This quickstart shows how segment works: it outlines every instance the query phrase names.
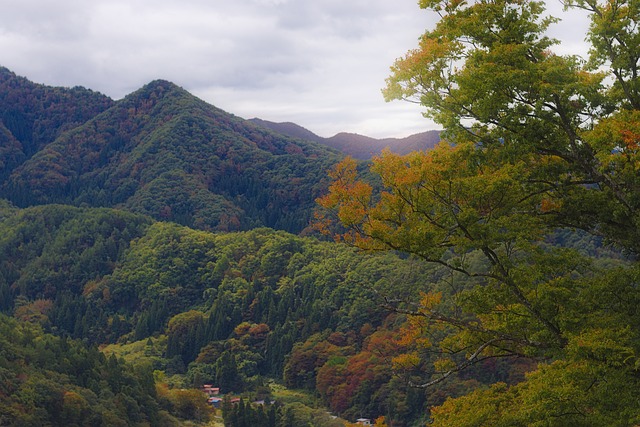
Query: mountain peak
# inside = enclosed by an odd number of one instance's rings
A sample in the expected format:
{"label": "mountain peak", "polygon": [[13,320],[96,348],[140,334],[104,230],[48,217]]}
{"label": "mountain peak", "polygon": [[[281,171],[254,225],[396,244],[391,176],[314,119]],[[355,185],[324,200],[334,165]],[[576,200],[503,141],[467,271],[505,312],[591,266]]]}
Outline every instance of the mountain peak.
{"label": "mountain peak", "polygon": [[188,94],[187,91],[174,83],[163,79],[157,79],[148,83],[141,88],[128,95],[125,99],[129,98],[158,100],[166,96],[167,94],[179,92],[183,94]]}
{"label": "mountain peak", "polygon": [[183,89],[174,83],[170,81],[162,79],[156,79],[143,86],[143,90],[145,88],[155,90],[166,90]]}
{"label": "mountain peak", "polygon": [[[0,81],[0,136],[4,143],[0,152],[0,164],[8,165],[0,173],[0,198],[6,198],[21,206],[54,202],[58,203],[95,206],[116,206],[152,216],[157,219],[209,230],[233,230],[259,226],[264,226],[298,232],[306,227],[316,200],[326,188],[326,171],[340,159],[338,153],[322,145],[292,138],[250,125],[244,120],[209,104],[168,80],[154,80],[119,101],[112,101],[81,120],[64,122],[42,142],[37,141],[28,146],[20,141],[20,136],[33,134],[39,123],[52,123],[50,112],[37,110],[40,99],[52,99],[53,113],[76,113],[75,106],[89,104],[75,101],[87,98],[71,97],[46,98],[51,89],[40,86],[19,91],[11,84],[4,84]],[[21,96],[32,94],[37,87],[43,96]],[[32,106],[23,101],[35,99]],[[23,103],[24,110],[15,111]]]}

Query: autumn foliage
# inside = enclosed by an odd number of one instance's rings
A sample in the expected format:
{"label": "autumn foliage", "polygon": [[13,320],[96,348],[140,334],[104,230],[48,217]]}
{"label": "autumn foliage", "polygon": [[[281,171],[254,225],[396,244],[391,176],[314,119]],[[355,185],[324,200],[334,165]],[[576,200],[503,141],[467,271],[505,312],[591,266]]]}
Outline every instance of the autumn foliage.
{"label": "autumn foliage", "polygon": [[[634,1],[571,1],[565,5],[586,11],[592,23],[587,37],[592,47],[589,60],[553,53],[555,42],[546,32],[558,20],[545,16],[543,2],[509,0],[468,2],[420,1],[422,7],[438,13],[441,20],[421,37],[419,47],[395,62],[384,93],[388,99],[411,99],[425,106],[426,114],[445,127],[445,141],[433,150],[400,156],[387,152],[373,160],[370,169],[376,179],[368,179],[349,158],[333,169],[330,193],[319,199],[323,228],[336,234],[337,239],[366,251],[396,250],[449,270],[446,281],[424,284],[423,299],[405,300],[387,294],[386,307],[408,317],[399,337],[402,352],[393,359],[396,372],[417,388],[433,388],[491,360],[532,360],[531,371],[521,382],[481,388],[432,408],[433,426],[582,425],[636,425],[640,420],[636,375],[640,341],[636,326],[638,318],[627,301],[636,301],[640,223],[639,127],[640,95],[637,27],[640,11]],[[632,257],[605,266],[583,247],[568,244],[552,245],[559,235],[589,233]]]}

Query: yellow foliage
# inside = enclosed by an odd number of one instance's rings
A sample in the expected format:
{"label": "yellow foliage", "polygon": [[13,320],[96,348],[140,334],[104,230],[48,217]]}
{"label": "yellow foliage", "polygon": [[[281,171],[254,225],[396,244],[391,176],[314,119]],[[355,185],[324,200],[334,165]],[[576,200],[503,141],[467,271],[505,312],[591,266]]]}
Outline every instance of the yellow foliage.
{"label": "yellow foliage", "polygon": [[442,298],[442,292],[420,292],[421,298],[420,302],[421,310],[427,311],[433,308],[441,302]]}
{"label": "yellow foliage", "polygon": [[452,370],[456,368],[456,364],[453,360],[446,358],[441,358],[436,360],[433,364],[435,369],[439,372],[446,372]]}
{"label": "yellow foliage", "polygon": [[379,416],[379,417],[375,419],[374,426],[377,427],[387,427],[386,420],[384,416]]}
{"label": "yellow foliage", "polygon": [[395,356],[392,360],[392,364],[394,369],[402,371],[406,370],[410,370],[414,369],[419,366],[421,361],[419,355],[415,352],[411,352]]}

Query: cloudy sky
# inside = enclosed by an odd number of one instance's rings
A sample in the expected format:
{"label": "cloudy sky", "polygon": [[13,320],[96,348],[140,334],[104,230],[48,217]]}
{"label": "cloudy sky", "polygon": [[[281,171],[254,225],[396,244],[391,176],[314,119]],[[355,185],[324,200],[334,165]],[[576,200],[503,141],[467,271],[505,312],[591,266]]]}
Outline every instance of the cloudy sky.
{"label": "cloudy sky", "polygon": [[[421,116],[419,106],[404,102],[385,103],[380,92],[394,60],[416,45],[421,32],[434,24],[435,17],[417,7],[417,0],[3,0],[0,18],[0,64],[35,82],[59,86],[84,86],[118,99],[159,77],[172,81],[217,107],[244,118],[258,117],[274,121],[293,121],[326,138],[342,130],[376,137],[405,136],[437,127]],[[558,0],[549,0],[554,15],[562,15],[563,23],[554,27],[554,35],[566,39],[565,49],[572,52],[583,39],[585,26],[577,13],[561,14]]]}

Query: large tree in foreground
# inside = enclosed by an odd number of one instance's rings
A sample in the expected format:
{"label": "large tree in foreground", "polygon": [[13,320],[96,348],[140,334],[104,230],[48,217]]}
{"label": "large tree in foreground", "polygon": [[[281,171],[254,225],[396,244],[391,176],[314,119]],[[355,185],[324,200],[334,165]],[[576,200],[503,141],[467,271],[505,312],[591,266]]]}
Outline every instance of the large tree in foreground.
{"label": "large tree in foreground", "polygon": [[[437,26],[420,37],[420,46],[396,62],[384,93],[387,99],[408,99],[426,106],[426,115],[444,126],[446,142],[431,152],[418,152],[403,157],[387,153],[374,160],[371,170],[381,178],[382,191],[359,179],[354,161],[346,160],[332,172],[333,186],[319,203],[347,229],[338,237],[366,250],[398,250],[446,267],[452,273],[446,287],[426,289],[420,302],[387,301],[388,305],[411,316],[402,341],[408,352],[395,361],[417,387],[429,387],[480,361],[492,358],[531,358],[539,363],[523,382],[513,385],[498,384],[446,402],[432,411],[433,426],[626,426],[640,423],[640,265],[634,260],[640,250],[640,84],[637,76],[640,57],[640,0],[573,0],[566,7],[587,11],[591,21],[588,39],[591,47],[589,59],[554,54],[555,41],[546,36],[547,28],[557,20],[544,16],[544,3],[523,0],[463,1],[420,0],[420,5],[441,15]],[[549,245],[549,236],[566,227],[599,236],[629,256],[627,261],[603,265],[578,250]]]}

